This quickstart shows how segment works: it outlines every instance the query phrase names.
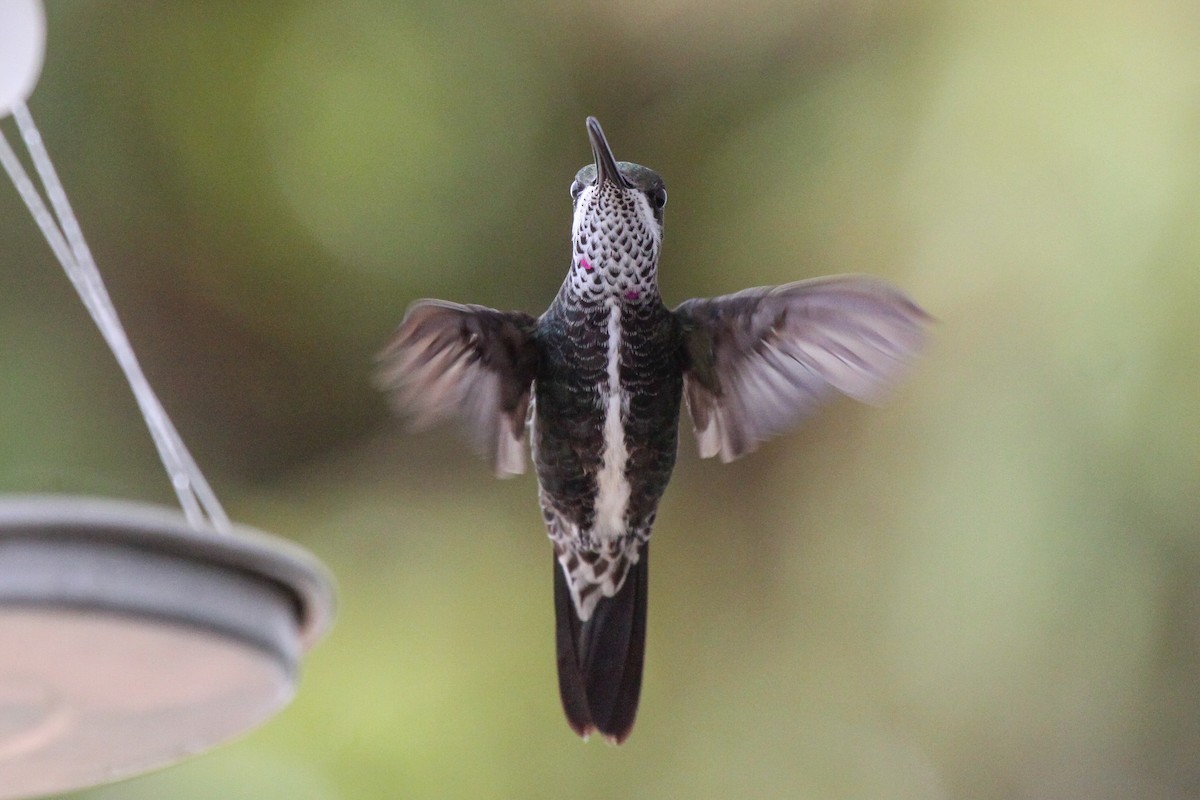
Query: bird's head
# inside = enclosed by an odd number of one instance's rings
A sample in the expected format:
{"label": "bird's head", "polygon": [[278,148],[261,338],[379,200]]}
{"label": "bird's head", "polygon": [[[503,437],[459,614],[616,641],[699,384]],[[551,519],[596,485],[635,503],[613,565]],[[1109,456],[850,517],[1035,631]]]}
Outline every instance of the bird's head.
{"label": "bird's head", "polygon": [[636,164],[616,161],[598,121],[590,116],[586,124],[595,162],[578,171],[570,189],[574,210],[572,233],[572,260],[569,284],[578,297],[596,300],[617,299],[631,304],[658,298],[657,267],[663,232],[663,214],[667,196],[663,179],[653,170]]}

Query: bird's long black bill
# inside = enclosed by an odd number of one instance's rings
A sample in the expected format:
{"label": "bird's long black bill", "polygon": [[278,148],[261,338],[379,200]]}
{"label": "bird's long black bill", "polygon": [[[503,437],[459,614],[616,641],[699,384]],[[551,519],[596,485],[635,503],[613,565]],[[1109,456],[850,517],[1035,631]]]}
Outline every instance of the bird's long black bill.
{"label": "bird's long black bill", "polygon": [[597,731],[612,743],[620,744],[630,735],[635,719],[639,701],[644,660],[648,590],[648,545],[643,545],[638,563],[632,566],[620,590],[612,598],[601,598],[587,623],[579,620],[560,563],[554,559],[554,584],[558,672],[561,699],[568,723],[578,735],[585,737]]}
{"label": "bird's long black bill", "polygon": [[586,125],[597,172],[597,186],[608,180],[619,186],[629,187],[629,183],[619,171],[615,158],[599,123],[595,117],[587,117]]}

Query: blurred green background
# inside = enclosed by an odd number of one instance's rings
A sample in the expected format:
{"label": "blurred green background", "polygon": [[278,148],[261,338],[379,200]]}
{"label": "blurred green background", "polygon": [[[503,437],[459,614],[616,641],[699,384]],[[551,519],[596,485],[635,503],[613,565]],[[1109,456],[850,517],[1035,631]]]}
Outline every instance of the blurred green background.
{"label": "blurred green background", "polygon": [[[332,567],[342,588],[339,624],[309,659],[296,703],[260,731],[186,765],[73,798],[288,798],[1195,798],[1200,787],[1200,9],[1185,0],[1066,2],[620,0],[607,6],[578,2],[104,3],[50,2],[48,61],[31,104],[133,341],[165,404],[235,519],[302,542]],[[661,286],[668,302],[835,272],[869,272],[897,282],[939,319],[928,353],[883,409],[839,401],[797,432],[732,465],[698,461],[689,435],[657,525],[648,655],[640,721],[625,747],[578,742],[560,717],[552,651],[551,564],[530,475],[501,483],[448,431],[407,436],[369,384],[373,355],[415,297],[432,296],[539,312],[552,299],[568,264],[569,180],[590,156],[582,119],[600,117],[619,157],[658,168],[671,189]],[[0,192],[0,492],[59,491],[173,502],[120,373],[10,186]]]}

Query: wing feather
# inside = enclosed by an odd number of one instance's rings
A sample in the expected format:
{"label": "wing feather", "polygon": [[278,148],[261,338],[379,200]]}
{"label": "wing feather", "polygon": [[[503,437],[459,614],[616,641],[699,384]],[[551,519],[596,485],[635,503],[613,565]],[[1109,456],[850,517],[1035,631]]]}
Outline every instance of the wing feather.
{"label": "wing feather", "polygon": [[761,441],[786,431],[838,391],[861,401],[877,402],[921,348],[929,318],[905,293],[885,282],[864,276],[837,276],[770,287],[761,287],[719,297],[689,300],[675,309],[685,329],[688,366],[685,375],[685,400],[692,418],[701,456],[731,461],[755,449]]}
{"label": "wing feather", "polygon": [[488,459],[499,476],[524,472],[524,441],[531,386],[536,372],[537,352],[534,336],[537,320],[522,312],[502,312],[482,306],[457,304],[438,300],[423,300],[412,304],[394,335],[378,358],[377,384],[391,395],[392,405],[407,418],[411,429],[420,430],[453,418],[460,420],[473,447]]}

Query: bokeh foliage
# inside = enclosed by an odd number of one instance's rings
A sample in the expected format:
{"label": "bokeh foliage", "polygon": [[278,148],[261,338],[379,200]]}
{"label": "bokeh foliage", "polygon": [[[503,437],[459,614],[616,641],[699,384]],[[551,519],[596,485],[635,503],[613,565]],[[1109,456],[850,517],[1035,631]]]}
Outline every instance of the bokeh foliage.
{"label": "bokeh foliage", "polygon": [[[330,564],[342,584],[340,624],[308,661],[300,696],[284,715],[235,745],[161,774],[78,795],[81,799],[504,797],[1054,798],[1193,797],[1200,780],[1200,55],[1200,13],[1183,0],[1006,3],[641,0],[462,4],[352,0],[342,3],[51,3],[47,68],[31,102],[128,329],[166,405],[237,519],[302,541]],[[657,524],[648,664],[640,722],[623,749],[576,742],[560,718],[554,684],[548,551],[528,476],[500,483],[448,432],[406,436],[369,385],[372,356],[413,298],[431,296],[538,311],[553,297],[567,262],[568,182],[588,156],[583,117],[600,117],[619,157],[655,166],[671,188],[662,286],[668,301],[835,272],[873,272],[903,285],[938,318],[928,356],[883,409],[838,402],[801,430],[730,466],[696,460],[689,440]],[[0,490],[95,493],[171,502],[168,489],[118,373],[12,191],[0,191]]]}

